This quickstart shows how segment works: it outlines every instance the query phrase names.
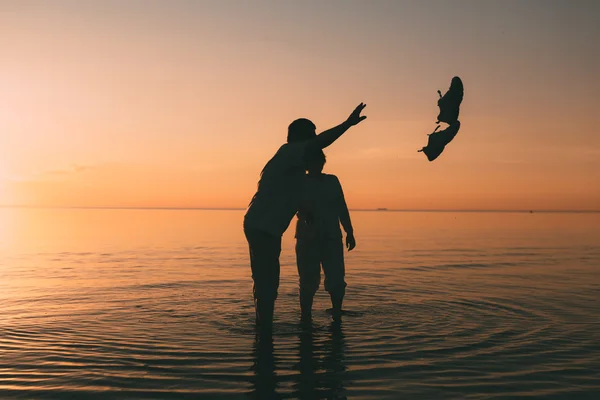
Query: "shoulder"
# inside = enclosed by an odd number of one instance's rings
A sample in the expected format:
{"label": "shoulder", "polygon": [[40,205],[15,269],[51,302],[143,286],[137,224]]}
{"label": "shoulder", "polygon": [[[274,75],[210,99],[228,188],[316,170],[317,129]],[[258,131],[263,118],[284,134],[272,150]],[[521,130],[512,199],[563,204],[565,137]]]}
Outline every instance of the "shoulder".
{"label": "shoulder", "polygon": [[330,185],[338,187],[341,187],[341,183],[336,175],[328,174],[324,174],[325,181]]}
{"label": "shoulder", "polygon": [[302,143],[287,143],[282,145],[281,145],[273,157],[269,162],[271,168],[284,169],[297,166],[303,165],[304,155],[304,147]]}
{"label": "shoulder", "polygon": [[307,144],[306,142],[295,142],[293,143],[286,143],[280,147],[277,153],[279,155],[283,155],[285,159],[289,161],[292,165],[298,165],[303,163],[305,152],[306,152]]}
{"label": "shoulder", "polygon": [[286,143],[284,144],[279,148],[278,153],[282,153],[280,152],[287,153],[304,153],[306,147],[306,143],[304,142],[296,142],[292,143]]}
{"label": "shoulder", "polygon": [[330,181],[339,183],[339,180],[337,176],[332,174],[323,174],[325,178],[326,179]]}

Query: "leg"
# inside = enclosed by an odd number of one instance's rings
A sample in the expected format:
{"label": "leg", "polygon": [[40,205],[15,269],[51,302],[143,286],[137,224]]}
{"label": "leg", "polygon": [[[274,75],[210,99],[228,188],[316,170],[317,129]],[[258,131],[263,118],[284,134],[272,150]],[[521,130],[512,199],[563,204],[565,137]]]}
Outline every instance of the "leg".
{"label": "leg", "polygon": [[300,303],[302,320],[309,321],[312,317],[312,307],[314,296],[320,284],[320,261],[317,242],[313,239],[298,239],[296,245],[296,256],[300,285]]}
{"label": "leg", "polygon": [[273,320],[274,305],[277,295],[279,283],[280,269],[279,258],[281,250],[281,237],[277,237],[263,232],[249,229],[245,229],[245,233],[249,244],[252,274],[254,283],[253,290],[256,313],[256,319],[257,325],[266,328],[270,328]]}
{"label": "leg", "polygon": [[325,288],[329,293],[331,298],[333,315],[334,319],[340,318],[341,314],[343,301],[345,293],[346,283],[344,279],[345,275],[344,252],[344,245],[340,239],[326,241],[322,244],[323,248],[323,269],[325,276]]}

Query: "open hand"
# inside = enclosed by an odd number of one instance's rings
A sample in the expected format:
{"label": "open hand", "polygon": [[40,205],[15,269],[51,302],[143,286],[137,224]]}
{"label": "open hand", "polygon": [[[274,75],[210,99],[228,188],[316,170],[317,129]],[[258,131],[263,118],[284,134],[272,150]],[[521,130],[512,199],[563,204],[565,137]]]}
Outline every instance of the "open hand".
{"label": "open hand", "polygon": [[356,125],[368,117],[364,116],[359,115],[366,106],[366,104],[360,103],[362,104],[358,105],[348,118],[346,122],[352,126]]}
{"label": "open hand", "polygon": [[356,244],[353,234],[348,234],[346,238],[346,246],[348,249],[348,251],[350,251],[355,248]]}

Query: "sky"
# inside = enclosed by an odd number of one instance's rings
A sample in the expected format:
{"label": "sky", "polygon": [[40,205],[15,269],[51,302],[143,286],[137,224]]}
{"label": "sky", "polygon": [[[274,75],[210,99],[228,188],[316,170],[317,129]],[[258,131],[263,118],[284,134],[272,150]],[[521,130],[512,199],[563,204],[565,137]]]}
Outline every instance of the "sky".
{"label": "sky", "polygon": [[[465,1],[338,0],[316,1],[26,1],[0,3],[0,205],[111,207],[172,207],[245,208],[254,193],[262,167],[285,141],[289,122],[301,116],[312,119],[320,132],[344,121],[357,104],[365,102],[367,119],[325,150],[328,160],[324,171],[339,176],[350,208],[600,210],[600,133],[595,120],[600,104],[600,1]],[[430,163],[419,150],[436,126],[438,89],[444,93],[455,75],[462,77],[465,89],[459,134],[438,159]]]}

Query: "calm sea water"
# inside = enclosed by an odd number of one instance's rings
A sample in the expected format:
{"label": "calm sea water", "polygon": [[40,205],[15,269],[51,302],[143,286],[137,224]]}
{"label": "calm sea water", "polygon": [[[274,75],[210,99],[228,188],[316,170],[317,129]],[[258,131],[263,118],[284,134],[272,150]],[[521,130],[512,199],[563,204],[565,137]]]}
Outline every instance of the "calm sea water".
{"label": "calm sea water", "polygon": [[331,305],[321,286],[315,304],[313,328],[300,329],[297,281],[291,231],[285,235],[282,256],[282,279],[272,340],[255,336],[247,246],[241,229],[242,211],[53,210],[0,209],[0,398],[302,398],[396,399],[497,398],[600,398],[600,214],[574,214],[353,212],[358,247],[347,255],[347,291],[345,307],[349,312],[338,325],[323,311]]}

